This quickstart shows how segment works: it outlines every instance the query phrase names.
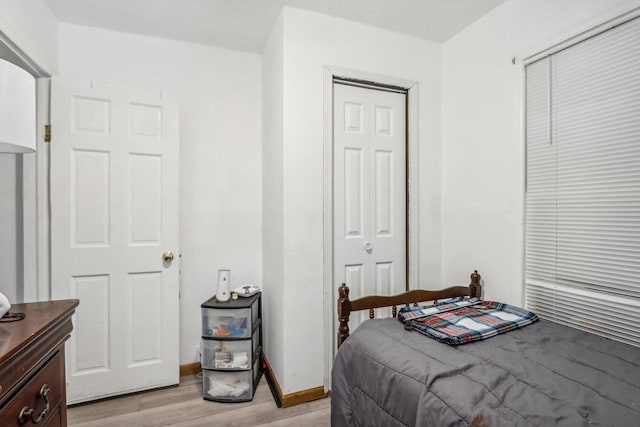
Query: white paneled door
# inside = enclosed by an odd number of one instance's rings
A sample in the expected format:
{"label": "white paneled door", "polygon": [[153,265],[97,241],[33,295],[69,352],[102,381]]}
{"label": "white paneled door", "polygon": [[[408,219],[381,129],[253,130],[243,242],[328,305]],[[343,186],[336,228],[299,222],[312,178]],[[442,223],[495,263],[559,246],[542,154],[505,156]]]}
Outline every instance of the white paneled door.
{"label": "white paneled door", "polygon": [[[371,294],[392,295],[406,290],[406,94],[334,83],[334,147],[333,151],[334,253],[334,284],[346,283],[349,287],[351,299]],[[368,313],[353,313],[350,324],[353,329]]]}
{"label": "white paneled door", "polygon": [[52,91],[51,188],[52,295],[54,299],[79,298],[80,304],[74,319],[74,330],[66,349],[68,402],[73,403],[179,383],[179,265],[169,252],[178,253],[178,178],[178,113],[176,103],[163,98],[160,93],[140,93],[128,88],[116,86],[97,86],[90,82],[74,82],[54,77]]}

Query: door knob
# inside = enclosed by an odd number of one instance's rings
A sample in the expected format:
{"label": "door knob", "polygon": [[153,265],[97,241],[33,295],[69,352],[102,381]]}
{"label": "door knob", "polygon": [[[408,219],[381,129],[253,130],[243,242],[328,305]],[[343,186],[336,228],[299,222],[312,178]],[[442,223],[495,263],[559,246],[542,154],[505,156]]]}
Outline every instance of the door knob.
{"label": "door knob", "polygon": [[169,263],[173,261],[174,257],[174,253],[171,251],[164,251],[162,255],[163,261]]}
{"label": "door knob", "polygon": [[364,248],[366,252],[370,253],[372,251],[372,247],[371,243],[368,242],[364,244]]}

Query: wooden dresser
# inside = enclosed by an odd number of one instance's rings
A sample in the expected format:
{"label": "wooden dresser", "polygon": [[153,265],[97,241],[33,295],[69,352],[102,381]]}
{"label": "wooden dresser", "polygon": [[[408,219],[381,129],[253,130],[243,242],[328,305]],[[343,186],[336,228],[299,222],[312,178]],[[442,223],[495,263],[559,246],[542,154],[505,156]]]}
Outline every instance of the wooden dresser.
{"label": "wooden dresser", "polygon": [[25,314],[25,319],[10,323],[0,323],[0,426],[5,427],[37,425],[47,427],[67,426],[64,345],[72,330],[71,317],[78,305],[78,300],[62,300],[12,305],[11,312],[16,313],[21,312]]}

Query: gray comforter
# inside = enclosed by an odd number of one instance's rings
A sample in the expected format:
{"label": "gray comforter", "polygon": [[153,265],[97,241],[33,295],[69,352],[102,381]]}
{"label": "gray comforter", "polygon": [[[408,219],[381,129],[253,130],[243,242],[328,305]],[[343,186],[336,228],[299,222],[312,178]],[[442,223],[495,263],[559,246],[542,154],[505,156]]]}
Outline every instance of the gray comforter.
{"label": "gray comforter", "polygon": [[332,426],[489,426],[640,426],[640,349],[543,320],[524,328],[483,341],[455,347],[440,343],[415,331],[406,331],[395,318],[365,321],[338,350],[333,369],[331,410]]}

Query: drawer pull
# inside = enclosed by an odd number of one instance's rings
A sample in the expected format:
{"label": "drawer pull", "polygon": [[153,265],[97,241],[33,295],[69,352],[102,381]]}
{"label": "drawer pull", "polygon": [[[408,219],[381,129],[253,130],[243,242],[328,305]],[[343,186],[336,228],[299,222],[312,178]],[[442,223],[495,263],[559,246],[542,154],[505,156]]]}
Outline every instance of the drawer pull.
{"label": "drawer pull", "polygon": [[27,406],[23,407],[19,415],[19,421],[21,425],[28,421],[30,416],[32,423],[36,424],[43,420],[46,416],[48,412],[50,405],[48,397],[48,394],[50,390],[48,385],[44,384],[40,390],[39,397],[44,400],[46,405],[40,414],[35,415],[35,410]]}

